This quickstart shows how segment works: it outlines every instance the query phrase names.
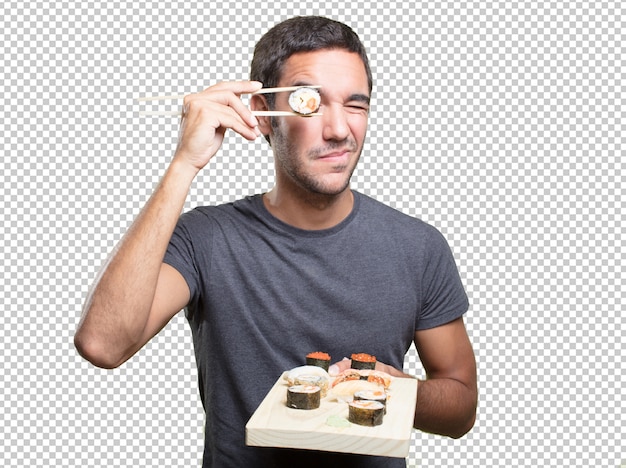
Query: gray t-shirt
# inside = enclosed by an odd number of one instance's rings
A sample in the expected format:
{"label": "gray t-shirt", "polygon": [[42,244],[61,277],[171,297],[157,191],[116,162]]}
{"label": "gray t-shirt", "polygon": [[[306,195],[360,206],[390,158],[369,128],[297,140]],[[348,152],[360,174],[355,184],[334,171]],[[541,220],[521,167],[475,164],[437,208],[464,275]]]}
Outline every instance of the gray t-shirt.
{"label": "gray t-shirt", "polygon": [[445,239],[435,228],[354,191],[355,202],[351,214],[334,228],[317,231],[302,230],[283,223],[268,212],[260,194],[224,205],[197,208],[181,216],[165,257],[165,262],[177,269],[188,283],[191,297],[185,312],[191,327],[199,376],[200,395],[206,412],[204,467],[318,466],[330,456],[334,466],[385,467],[405,466],[404,459],[369,457],[346,457],[336,454],[245,447],[245,423],[283,371],[304,364],[306,354],[313,351],[327,351],[335,362],[354,353],[367,353],[401,370],[416,330],[432,328],[452,321],[467,312],[468,302],[453,256]]}

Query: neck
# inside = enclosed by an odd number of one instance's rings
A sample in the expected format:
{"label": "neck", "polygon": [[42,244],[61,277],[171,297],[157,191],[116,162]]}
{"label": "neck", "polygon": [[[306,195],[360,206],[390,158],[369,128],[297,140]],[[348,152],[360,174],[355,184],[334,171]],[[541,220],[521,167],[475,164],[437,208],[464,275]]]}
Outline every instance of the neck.
{"label": "neck", "polygon": [[337,225],[351,213],[354,202],[354,196],[349,187],[337,195],[329,195],[313,193],[303,191],[295,197],[293,193],[288,194],[277,185],[269,192],[264,195],[264,203],[270,213],[285,223],[298,228],[308,230],[316,230],[327,229]]}

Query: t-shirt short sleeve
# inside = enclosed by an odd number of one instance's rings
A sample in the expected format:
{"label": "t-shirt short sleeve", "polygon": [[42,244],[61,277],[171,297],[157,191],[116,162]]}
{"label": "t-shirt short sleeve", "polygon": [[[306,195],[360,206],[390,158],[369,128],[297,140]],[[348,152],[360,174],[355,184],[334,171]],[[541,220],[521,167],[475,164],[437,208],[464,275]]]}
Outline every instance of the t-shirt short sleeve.
{"label": "t-shirt short sleeve", "polygon": [[198,216],[198,213],[192,211],[182,215],[179,220],[170,241],[164,257],[164,262],[176,269],[183,277],[187,283],[190,291],[190,303],[194,303],[198,297],[200,286],[200,277],[197,265],[197,257],[194,251],[200,247],[194,238],[193,219]]}
{"label": "t-shirt short sleeve", "polygon": [[453,254],[444,236],[435,228],[431,226],[428,230],[426,248],[424,255],[424,268],[422,282],[422,306],[416,322],[416,330],[420,330],[432,328],[448,323],[460,317],[468,310],[469,304],[468,298],[462,283]]}

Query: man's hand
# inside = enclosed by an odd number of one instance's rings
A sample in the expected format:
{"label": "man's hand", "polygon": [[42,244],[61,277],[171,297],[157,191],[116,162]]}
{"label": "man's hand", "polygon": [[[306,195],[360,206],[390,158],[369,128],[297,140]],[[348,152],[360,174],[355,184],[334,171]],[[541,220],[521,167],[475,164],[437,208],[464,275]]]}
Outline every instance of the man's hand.
{"label": "man's hand", "polygon": [[164,256],[193,179],[218,151],[227,129],[231,129],[249,140],[254,140],[260,133],[257,120],[241,100],[241,94],[254,92],[261,88],[261,82],[222,82],[201,92],[185,97],[178,146],[171,165],[145,206],[108,259],[87,296],[75,338],[75,344],[80,354],[96,365],[109,368],[118,366],[131,356],[159,331],[189,300],[189,289],[182,275],[173,268],[162,263]]}
{"label": "man's hand", "polygon": [[[462,436],[472,428],[475,422],[477,402],[477,382],[475,358],[462,317],[444,325],[430,329],[417,331],[415,335],[415,345],[428,378],[419,381],[414,424],[415,428],[423,431],[457,438]],[[395,377],[415,378],[391,366],[377,361],[376,370],[385,372]],[[345,358],[329,367],[329,375],[335,376],[351,367],[351,359]]]}
{"label": "man's hand", "polygon": [[240,82],[224,82],[210,87],[199,93],[186,96],[183,105],[183,111],[179,133],[179,139],[173,162],[179,163],[197,173],[205,166],[218,151],[223,141],[226,130],[231,129],[245,138],[252,141],[260,135],[257,118],[252,115],[251,110],[245,106],[241,99],[241,95],[255,92],[263,86],[260,82],[242,81]]}
{"label": "man's hand", "polygon": [[[390,375],[395,377],[406,378],[414,378],[414,377],[399,370],[389,365],[383,363],[377,360],[375,370],[384,372]],[[351,367],[351,360],[347,358],[343,358],[343,360],[335,363],[329,367],[329,373],[331,376],[335,376],[348,369]]]}

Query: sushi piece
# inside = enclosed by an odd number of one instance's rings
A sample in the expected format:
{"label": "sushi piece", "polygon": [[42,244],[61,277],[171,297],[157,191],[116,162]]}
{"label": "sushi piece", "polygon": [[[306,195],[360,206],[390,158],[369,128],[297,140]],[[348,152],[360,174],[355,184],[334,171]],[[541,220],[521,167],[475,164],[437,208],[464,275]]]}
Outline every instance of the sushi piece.
{"label": "sushi piece", "polygon": [[381,403],[385,406],[384,410],[384,414],[386,414],[387,394],[384,390],[362,390],[354,393],[354,400],[361,400],[376,401]]}
{"label": "sushi piece", "polygon": [[[288,385],[311,384],[318,385],[321,389],[321,396],[323,399],[326,395],[330,384],[330,375],[323,369],[316,366],[299,366],[285,373],[284,379],[288,381]],[[319,377],[319,381],[316,380],[315,377]]]}
{"label": "sushi piece", "polygon": [[306,410],[310,410],[319,408],[321,399],[321,392],[320,387],[312,385],[294,385],[287,388],[287,407],[297,409]]}
{"label": "sushi piece", "polygon": [[384,391],[384,388],[374,383],[361,380],[350,380],[339,383],[330,390],[330,396],[341,402],[349,402],[353,400],[355,393],[362,391],[369,391],[373,392],[380,391]]}
{"label": "sushi piece", "polygon": [[376,361],[375,357],[368,354],[362,353],[358,353],[356,354],[352,354],[351,359],[351,368],[356,369],[368,369],[372,370],[375,369]]}
{"label": "sushi piece", "polygon": [[322,398],[326,397],[328,390],[329,384],[327,380],[320,376],[303,374],[296,376],[293,380],[293,385],[301,385],[316,386],[320,387],[321,397]]}
{"label": "sushi piece", "polygon": [[381,371],[365,369],[360,370],[358,369],[347,369],[339,374],[334,378],[333,385],[334,386],[342,382],[354,380],[363,380],[375,383],[388,389],[392,382],[393,378],[391,375]]}
{"label": "sushi piece", "polygon": [[348,420],[353,423],[364,426],[377,426],[383,423],[384,412],[385,406],[381,403],[377,401],[363,400],[354,400],[348,404],[349,409]]}
{"label": "sushi piece", "polygon": [[330,355],[324,352],[311,352],[306,357],[306,365],[321,367],[326,371],[330,370],[329,369],[331,359]]}
{"label": "sushi piece", "polygon": [[289,104],[292,110],[297,113],[303,115],[308,115],[316,112],[319,108],[321,101],[320,93],[315,88],[302,87],[292,92],[289,97]]}
{"label": "sushi piece", "polygon": [[291,385],[295,378],[301,375],[314,375],[319,376],[329,381],[330,381],[330,377],[327,371],[317,366],[300,366],[290,370],[286,372],[284,377]]}
{"label": "sushi piece", "polygon": [[376,383],[387,388],[391,385],[393,378],[392,376],[384,372],[375,370],[361,370],[357,371],[361,374],[361,379],[367,380],[367,381]]}
{"label": "sushi piece", "polygon": [[334,386],[347,381],[362,380],[362,377],[361,371],[354,369],[347,369],[336,376],[334,380],[332,385]]}

